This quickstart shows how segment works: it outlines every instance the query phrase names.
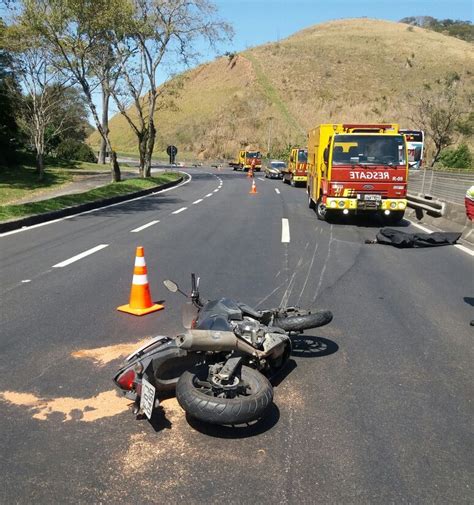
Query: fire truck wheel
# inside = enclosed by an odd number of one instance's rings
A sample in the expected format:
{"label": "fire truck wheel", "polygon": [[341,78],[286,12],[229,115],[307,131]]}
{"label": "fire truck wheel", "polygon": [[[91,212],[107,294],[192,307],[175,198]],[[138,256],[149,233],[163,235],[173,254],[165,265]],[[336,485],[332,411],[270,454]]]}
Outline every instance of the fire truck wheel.
{"label": "fire truck wheel", "polygon": [[310,209],[314,210],[315,208],[315,204],[308,192],[308,205]]}
{"label": "fire truck wheel", "polygon": [[322,221],[325,221],[327,217],[327,209],[325,204],[323,203],[321,198],[319,198],[316,205],[316,210],[317,218]]}
{"label": "fire truck wheel", "polygon": [[294,186],[295,188],[296,184],[293,178],[292,177],[290,183],[293,188]]}

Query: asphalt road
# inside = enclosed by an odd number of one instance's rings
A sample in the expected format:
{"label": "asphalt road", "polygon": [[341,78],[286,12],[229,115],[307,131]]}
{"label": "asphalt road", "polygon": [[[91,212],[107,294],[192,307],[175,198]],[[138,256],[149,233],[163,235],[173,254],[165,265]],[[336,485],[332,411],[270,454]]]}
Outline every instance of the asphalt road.
{"label": "asphalt road", "polygon": [[[189,170],[193,180],[167,192],[0,237],[0,406],[3,420],[0,425],[1,503],[139,503],[263,503],[302,504],[473,503],[473,354],[474,284],[473,255],[458,247],[411,250],[364,244],[365,238],[374,238],[380,224],[353,220],[335,224],[321,223],[307,206],[304,189],[256,178],[258,195],[249,195],[250,183],[241,173],[202,168]],[[164,413],[152,423],[134,420],[124,400],[114,394],[111,378],[123,355],[145,337],[181,332],[181,296],[167,292],[161,282],[169,277],[188,290],[192,270],[201,276],[201,293],[206,297],[232,296],[259,308],[287,303],[333,310],[334,322],[297,339],[291,364],[275,389],[275,404],[267,418],[254,426],[240,429],[208,427],[185,417],[173,397],[163,402]],[[136,245],[144,246],[153,298],[165,301],[165,310],[140,318],[115,311],[128,300]],[[289,237],[282,236],[282,218],[289,221]]]}

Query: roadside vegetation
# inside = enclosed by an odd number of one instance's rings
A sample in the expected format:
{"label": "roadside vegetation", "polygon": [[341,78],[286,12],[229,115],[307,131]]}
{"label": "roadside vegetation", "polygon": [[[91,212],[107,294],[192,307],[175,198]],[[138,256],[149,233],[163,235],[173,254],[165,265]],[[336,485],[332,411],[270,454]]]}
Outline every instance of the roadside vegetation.
{"label": "roadside vegetation", "polygon": [[[4,135],[3,143],[9,150],[2,163],[14,167],[14,153],[23,148],[35,153],[38,180],[45,178],[45,156],[50,155],[85,161],[95,161],[95,153],[83,142],[93,129],[87,122],[90,116],[100,137],[99,162],[109,159],[112,181],[120,182],[121,174],[115,146],[110,140],[108,121],[109,107],[112,101],[133,133],[139,157],[139,176],[150,177],[153,152],[160,121],[156,116],[163,109],[172,107],[174,98],[179,93],[181,77],[157,87],[161,69],[172,63],[190,65],[197,56],[195,46],[203,42],[213,48],[221,41],[232,37],[232,28],[216,16],[217,9],[211,0],[176,0],[172,2],[145,0],[138,2],[131,0],[72,0],[67,2],[52,0],[20,0],[16,2],[5,2],[5,20],[0,20],[0,106],[7,101],[5,121],[0,126],[0,135]],[[102,112],[98,110],[93,97],[98,90],[102,95]]]}
{"label": "roadside vegetation", "polygon": [[[124,195],[159,186],[168,182],[175,181],[182,175],[174,172],[167,172],[157,176],[146,178],[129,179],[116,183],[111,183],[105,186],[82,193],[76,194],[66,195],[40,201],[14,205],[15,204],[0,205],[0,221],[5,221],[33,215],[41,214],[58,210],[86,203],[103,200],[111,197]],[[62,176],[64,172],[59,175],[54,172],[47,175],[53,178]],[[0,188],[4,192],[1,183]]]}
{"label": "roadside vegetation", "polygon": [[40,180],[36,175],[35,156],[30,153],[17,153],[15,163],[12,167],[4,164],[0,164],[0,205],[12,203],[41,194],[47,195],[48,192],[56,190],[69,183],[87,172],[92,172],[108,171],[107,167],[100,166],[95,163],[60,159],[46,156],[44,161],[45,171],[44,177]]}

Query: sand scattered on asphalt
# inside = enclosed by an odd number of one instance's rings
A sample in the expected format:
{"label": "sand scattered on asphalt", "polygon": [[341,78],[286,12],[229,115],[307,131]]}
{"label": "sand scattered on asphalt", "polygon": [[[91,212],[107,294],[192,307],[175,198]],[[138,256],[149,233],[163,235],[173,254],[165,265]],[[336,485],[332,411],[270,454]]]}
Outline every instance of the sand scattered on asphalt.
{"label": "sand scattered on asphalt", "polygon": [[125,357],[132,353],[136,349],[140,347],[150,340],[152,337],[148,337],[137,342],[114,345],[96,348],[79,350],[70,354],[75,358],[80,358],[91,359],[96,364],[102,366],[120,358]]}
{"label": "sand scattered on asphalt", "polygon": [[[162,464],[166,461],[176,466],[175,470],[189,472],[190,467],[199,464],[203,456],[203,452],[207,446],[205,437],[188,424],[184,412],[174,397],[162,401],[161,405],[167,420],[171,423],[171,427],[161,429],[158,433],[147,431],[132,434],[129,439],[129,445],[125,455],[120,457],[121,464],[127,469],[127,474],[130,478],[136,474],[148,474],[141,477],[143,486],[150,479],[149,474],[153,464]],[[227,442],[223,439],[213,450],[206,454],[206,458],[213,461],[217,466],[222,462],[234,461],[242,465],[242,455],[229,451]],[[178,486],[180,482],[179,478],[163,480],[158,483],[152,478],[153,485],[163,491],[172,489]],[[265,462],[268,457],[266,449],[256,447],[248,457],[251,461]]]}
{"label": "sand scattered on asphalt", "polygon": [[77,421],[92,422],[100,419],[117,415],[127,410],[130,401],[122,397],[118,396],[115,390],[103,392],[94,397],[82,399],[83,398],[63,397],[49,399],[41,398],[29,393],[22,393],[7,391],[0,393],[0,398],[13,405],[28,408],[31,413],[33,418],[43,421],[47,420],[53,415],[62,414],[64,417],[62,421]]}
{"label": "sand scattered on asphalt", "polygon": [[187,454],[192,448],[188,440],[182,436],[183,426],[185,423],[185,415],[175,397],[161,401],[160,404],[167,419],[172,425],[171,430],[163,430],[163,435],[158,441],[156,436],[144,432],[132,434],[130,440],[129,447],[123,459],[128,472],[146,472],[148,468],[147,464],[152,462],[162,454],[176,453],[182,455]]}
{"label": "sand scattered on asphalt", "polygon": [[302,394],[298,385],[294,385],[291,387],[288,386],[283,388],[281,386],[275,390],[275,403],[283,409],[288,408],[294,410],[298,410],[303,408],[305,404],[305,400]]}

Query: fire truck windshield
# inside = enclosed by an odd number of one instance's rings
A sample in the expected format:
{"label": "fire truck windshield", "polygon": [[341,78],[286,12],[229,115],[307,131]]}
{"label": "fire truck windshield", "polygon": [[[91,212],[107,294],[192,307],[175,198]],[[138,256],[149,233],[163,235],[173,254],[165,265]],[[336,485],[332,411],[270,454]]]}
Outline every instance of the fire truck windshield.
{"label": "fire truck windshield", "polygon": [[250,151],[246,153],[246,157],[249,158],[260,158],[260,152],[250,152]]}
{"label": "fire truck windshield", "polygon": [[336,135],[334,141],[334,146],[332,160],[333,166],[348,165],[387,165],[389,166],[405,164],[405,145],[403,135],[352,135]]}
{"label": "fire truck windshield", "polygon": [[307,151],[305,150],[299,150],[298,153],[298,162],[302,163],[306,163],[307,161]]}

